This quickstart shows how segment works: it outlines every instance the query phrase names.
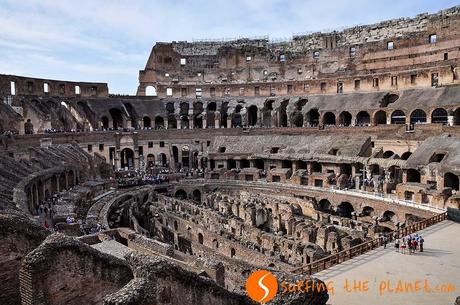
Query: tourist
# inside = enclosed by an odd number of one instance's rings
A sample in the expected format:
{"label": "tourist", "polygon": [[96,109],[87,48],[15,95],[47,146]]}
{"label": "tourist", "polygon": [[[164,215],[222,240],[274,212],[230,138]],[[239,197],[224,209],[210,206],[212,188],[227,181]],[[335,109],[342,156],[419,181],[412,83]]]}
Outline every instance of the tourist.
{"label": "tourist", "polygon": [[419,246],[420,252],[423,252],[424,238],[423,240],[422,236],[419,236]]}
{"label": "tourist", "polygon": [[40,203],[39,207],[40,213],[41,214],[42,214],[44,210],[44,206],[43,203]]}
{"label": "tourist", "polygon": [[406,248],[407,247],[406,240],[404,239],[402,239],[402,242],[400,248],[401,246],[401,253],[404,254],[405,254]]}
{"label": "tourist", "polygon": [[46,219],[45,220],[43,225],[45,229],[49,229],[49,225]]}
{"label": "tourist", "polygon": [[396,252],[399,252],[399,249],[400,241],[397,237],[395,240],[395,244]]}
{"label": "tourist", "polygon": [[414,237],[412,240],[412,249],[413,253],[415,253],[418,246],[418,243],[416,239]]}

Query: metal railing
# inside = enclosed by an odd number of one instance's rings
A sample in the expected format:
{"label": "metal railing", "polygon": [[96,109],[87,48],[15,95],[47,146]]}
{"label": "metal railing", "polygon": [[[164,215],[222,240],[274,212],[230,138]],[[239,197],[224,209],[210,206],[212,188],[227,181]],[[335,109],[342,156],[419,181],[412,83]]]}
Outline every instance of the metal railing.
{"label": "metal railing", "polygon": [[[373,239],[334,254],[313,262],[302,267],[291,270],[294,273],[306,273],[310,275],[320,272],[358,256],[377,248],[383,245],[383,240],[380,238],[375,238]],[[421,221],[400,229],[391,232],[386,235],[387,239],[387,243],[393,242],[395,238],[400,238],[411,234],[417,232],[430,226],[438,223],[447,219],[447,212],[432,217]]]}

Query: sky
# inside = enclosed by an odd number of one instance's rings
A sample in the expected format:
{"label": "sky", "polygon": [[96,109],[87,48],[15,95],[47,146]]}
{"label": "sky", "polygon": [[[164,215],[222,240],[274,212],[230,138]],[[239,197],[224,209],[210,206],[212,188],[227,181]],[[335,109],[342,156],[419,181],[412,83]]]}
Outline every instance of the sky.
{"label": "sky", "polygon": [[289,39],[293,34],[317,31],[325,31],[358,25],[375,23],[384,20],[403,17],[411,17],[424,12],[431,13],[460,4],[456,1],[446,0],[302,0],[212,0],[208,1],[198,0],[132,0],[128,1],[114,0],[0,0],[0,74],[13,74],[40,78],[79,81],[108,82],[110,93],[135,95],[138,83],[138,71],[144,68],[154,42],[265,36]]}

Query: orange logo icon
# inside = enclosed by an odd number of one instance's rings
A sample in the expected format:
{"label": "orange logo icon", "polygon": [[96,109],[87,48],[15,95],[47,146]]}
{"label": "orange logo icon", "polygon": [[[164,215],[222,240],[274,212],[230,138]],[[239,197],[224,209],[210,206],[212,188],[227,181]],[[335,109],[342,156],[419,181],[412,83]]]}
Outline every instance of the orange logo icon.
{"label": "orange logo icon", "polygon": [[251,299],[257,302],[264,304],[272,300],[276,295],[278,291],[278,282],[275,276],[270,272],[266,270],[259,270],[252,273],[248,278],[246,282],[246,289],[247,293]]}

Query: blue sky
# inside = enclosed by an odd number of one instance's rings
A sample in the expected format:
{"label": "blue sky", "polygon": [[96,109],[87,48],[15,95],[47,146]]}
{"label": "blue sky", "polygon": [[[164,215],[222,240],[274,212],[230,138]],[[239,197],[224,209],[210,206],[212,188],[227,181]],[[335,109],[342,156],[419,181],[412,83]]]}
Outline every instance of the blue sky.
{"label": "blue sky", "polygon": [[303,0],[235,0],[191,1],[168,0],[160,1],[80,0],[76,1],[56,0],[0,0],[0,74],[14,74],[53,79],[108,82],[111,93],[135,94],[138,82],[138,71],[144,67],[151,49],[156,41],[188,40],[210,38],[250,37],[268,35],[272,38],[289,38],[295,33],[333,29],[348,26],[373,23],[392,18],[411,17],[424,12],[434,12],[457,5],[459,1],[437,0],[372,0]]}

